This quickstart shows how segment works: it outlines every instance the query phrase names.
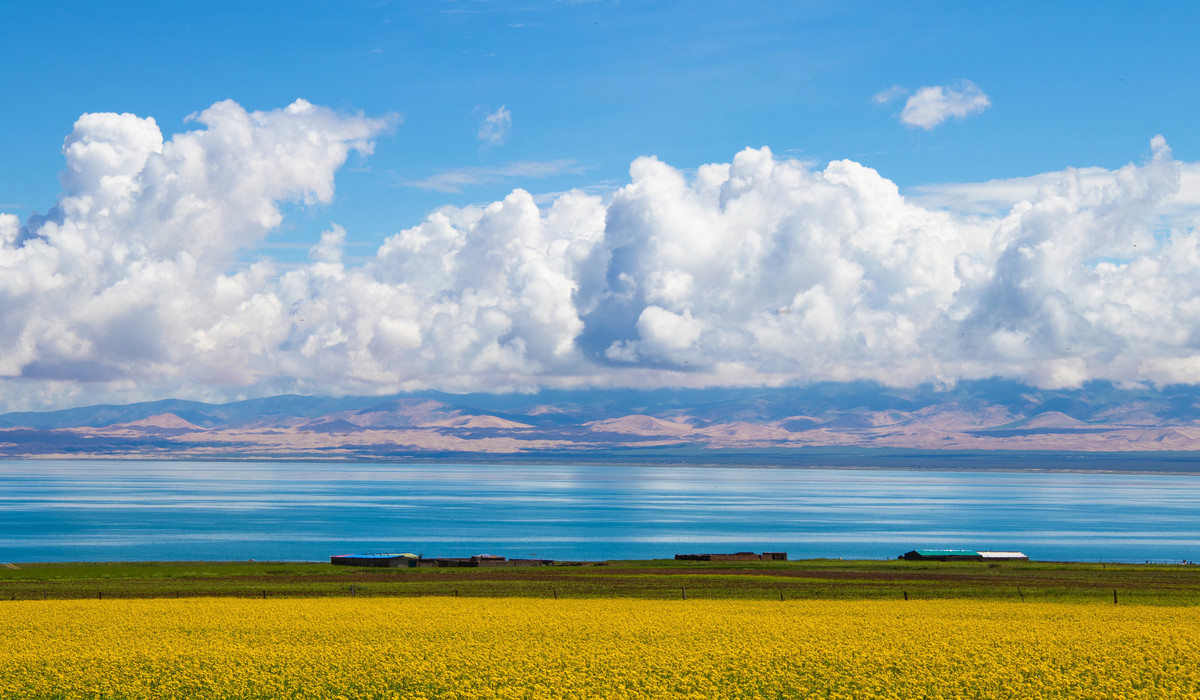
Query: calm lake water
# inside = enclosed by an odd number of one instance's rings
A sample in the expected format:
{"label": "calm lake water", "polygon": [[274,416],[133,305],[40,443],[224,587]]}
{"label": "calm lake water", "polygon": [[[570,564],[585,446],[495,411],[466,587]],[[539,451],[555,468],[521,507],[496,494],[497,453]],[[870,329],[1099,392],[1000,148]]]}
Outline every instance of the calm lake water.
{"label": "calm lake water", "polygon": [[913,548],[1019,549],[1037,560],[1172,561],[1200,559],[1200,476],[1017,472],[984,472],[639,466],[334,464],[329,463],[0,461],[0,561],[217,560],[323,560],[332,554],[386,551],[457,557],[482,553],[560,559],[668,558],[679,552],[786,551],[790,557],[892,558]]}

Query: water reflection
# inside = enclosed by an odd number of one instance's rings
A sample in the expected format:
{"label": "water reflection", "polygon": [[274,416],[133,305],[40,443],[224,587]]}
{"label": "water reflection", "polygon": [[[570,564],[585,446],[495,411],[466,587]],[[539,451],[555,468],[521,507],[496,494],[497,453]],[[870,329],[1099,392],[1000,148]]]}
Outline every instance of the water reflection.
{"label": "water reflection", "polygon": [[784,550],[792,557],[890,558],[913,547],[1019,549],[1037,559],[1125,561],[1196,559],[1200,551],[1200,480],[1194,476],[1018,472],[919,472],[915,471],[545,465],[419,465],[216,462],[167,462],[0,461],[0,561],[175,559],[247,559],[317,560],[347,551],[414,551],[451,556],[488,552],[570,559],[669,557],[681,551]]}

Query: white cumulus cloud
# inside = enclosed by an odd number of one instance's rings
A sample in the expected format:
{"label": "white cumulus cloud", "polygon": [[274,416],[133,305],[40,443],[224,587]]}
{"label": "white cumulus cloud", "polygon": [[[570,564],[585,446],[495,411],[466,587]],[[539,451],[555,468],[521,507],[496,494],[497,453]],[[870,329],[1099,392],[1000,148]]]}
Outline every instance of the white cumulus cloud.
{"label": "white cumulus cloud", "polygon": [[[898,116],[901,123],[930,130],[951,118],[965,118],[979,113],[991,107],[991,99],[971,80],[963,80],[951,86],[928,86],[922,87],[908,97],[902,110]],[[905,90],[897,85],[876,95],[872,99],[879,104],[883,104],[908,94]]]}
{"label": "white cumulus cloud", "polygon": [[1150,159],[1115,170],[1093,168],[1035,175],[1015,181],[932,188],[909,198],[882,174],[848,159],[817,167],[752,148],[688,173],[649,156],[633,162],[628,182],[604,198],[573,190],[543,205],[521,188],[489,205],[441,208],[389,237],[365,263],[349,265],[342,252],[351,233],[331,224],[302,266],[277,266],[268,257],[248,267],[234,266],[238,251],[255,246],[280,225],[282,201],[319,205],[332,197],[334,174],[352,151],[366,153],[389,120],[341,114],[302,102],[270,112],[249,112],[227,101],[196,115],[197,129],[165,138],[153,120],[129,115],[84,115],[66,141],[63,192],[52,212],[25,220],[0,213],[0,378],[6,409],[171,396],[217,399],[285,392],[374,393],[419,389],[504,390],[559,386],[774,384],[866,378],[897,386],[997,376],[1045,387],[1076,386],[1091,379],[1166,384],[1200,378],[1200,208],[1189,177],[1200,165],[1176,162],[1162,137],[1152,140]]}
{"label": "white cumulus cloud", "polygon": [[169,383],[248,383],[262,376],[247,359],[273,353],[281,336],[273,322],[284,311],[266,288],[278,277],[268,262],[239,273],[227,273],[237,251],[256,245],[283,220],[279,205],[289,200],[314,205],[331,201],[335,173],[351,152],[370,153],[372,139],[393,120],[341,115],[301,100],[281,110],[248,112],[232,101],[218,103],[190,119],[206,127],[164,140],[155,120],[127,114],[88,114],[81,117],[64,143],[63,192],[48,215],[31,218],[14,237],[9,217],[0,220],[0,376],[76,385],[130,388],[159,380]]}

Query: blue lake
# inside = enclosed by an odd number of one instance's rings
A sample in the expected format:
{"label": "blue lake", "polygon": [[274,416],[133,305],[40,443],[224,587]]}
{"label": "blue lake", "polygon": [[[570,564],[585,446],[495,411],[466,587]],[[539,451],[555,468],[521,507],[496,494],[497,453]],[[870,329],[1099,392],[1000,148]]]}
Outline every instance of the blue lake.
{"label": "blue lake", "polygon": [[1200,559],[1200,475],[1177,475],[769,468],[747,467],[296,463],[48,460],[0,462],[0,561],[217,560],[326,560],[331,554],[386,551],[457,557],[482,553],[560,559],[669,558],[678,552],[787,551],[790,557],[892,558],[915,547],[1020,550],[1037,560],[1174,561]]}

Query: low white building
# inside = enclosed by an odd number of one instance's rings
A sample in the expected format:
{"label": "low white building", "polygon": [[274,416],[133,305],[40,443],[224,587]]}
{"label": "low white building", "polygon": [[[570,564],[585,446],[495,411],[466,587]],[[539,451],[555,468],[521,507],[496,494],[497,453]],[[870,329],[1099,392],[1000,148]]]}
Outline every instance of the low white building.
{"label": "low white building", "polygon": [[1019,560],[1028,560],[1028,556],[1020,552],[1012,551],[979,551],[978,553],[982,560],[987,561],[995,561],[1006,560],[1010,561]]}

